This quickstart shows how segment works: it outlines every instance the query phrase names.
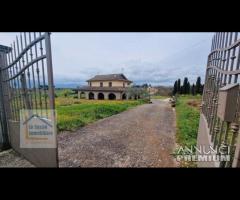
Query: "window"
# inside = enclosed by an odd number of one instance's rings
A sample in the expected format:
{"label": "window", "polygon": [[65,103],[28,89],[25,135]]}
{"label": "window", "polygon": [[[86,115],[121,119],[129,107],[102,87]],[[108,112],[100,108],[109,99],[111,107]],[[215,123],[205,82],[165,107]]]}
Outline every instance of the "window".
{"label": "window", "polygon": [[103,83],[101,81],[100,83],[100,87],[103,87]]}
{"label": "window", "polygon": [[109,87],[112,87],[112,82],[109,82]]}
{"label": "window", "polygon": [[125,83],[123,83],[123,87],[125,87]]}
{"label": "window", "polygon": [[90,87],[93,85],[91,84],[93,83],[89,82]]}

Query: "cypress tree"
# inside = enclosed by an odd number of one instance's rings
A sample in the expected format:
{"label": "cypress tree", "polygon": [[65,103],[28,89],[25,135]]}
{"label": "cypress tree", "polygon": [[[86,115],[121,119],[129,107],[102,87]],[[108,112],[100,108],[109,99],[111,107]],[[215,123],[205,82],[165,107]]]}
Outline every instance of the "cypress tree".
{"label": "cypress tree", "polygon": [[182,80],[178,79],[177,84],[177,92],[180,93],[181,93],[181,81]]}
{"label": "cypress tree", "polygon": [[202,96],[203,93],[204,85],[205,84],[201,85],[200,89],[200,93]]}
{"label": "cypress tree", "polygon": [[175,81],[173,90],[173,94],[174,96],[177,92],[177,81]]}
{"label": "cypress tree", "polygon": [[201,94],[201,77],[198,77],[196,83],[196,94]]}
{"label": "cypress tree", "polygon": [[182,90],[183,94],[187,94],[188,90],[188,78],[186,77],[184,78],[183,87],[183,92]]}
{"label": "cypress tree", "polygon": [[189,87],[188,94],[191,94],[191,85],[189,81],[188,83]]}
{"label": "cypress tree", "polygon": [[191,93],[194,97],[195,93],[195,84],[193,84],[191,88]]}
{"label": "cypress tree", "polygon": [[180,94],[183,94],[184,90],[183,92],[183,86],[180,86]]}

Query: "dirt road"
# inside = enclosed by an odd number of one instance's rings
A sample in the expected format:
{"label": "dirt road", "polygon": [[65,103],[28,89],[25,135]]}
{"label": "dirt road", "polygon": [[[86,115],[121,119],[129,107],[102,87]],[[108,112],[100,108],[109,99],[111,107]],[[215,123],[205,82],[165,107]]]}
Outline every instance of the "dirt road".
{"label": "dirt road", "polygon": [[171,107],[167,101],[157,100],[153,100],[153,104],[145,104],[116,115],[100,120],[92,124],[86,126],[73,133],[66,132],[62,133],[58,136],[59,148],[59,157],[60,167],[176,167],[177,165],[171,154],[175,147],[175,115]]}

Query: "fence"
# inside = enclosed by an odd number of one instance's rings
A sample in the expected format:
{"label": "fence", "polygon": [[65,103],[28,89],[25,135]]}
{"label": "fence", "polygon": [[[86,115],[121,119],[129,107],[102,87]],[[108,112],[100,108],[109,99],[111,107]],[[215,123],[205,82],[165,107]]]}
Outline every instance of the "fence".
{"label": "fence", "polygon": [[240,121],[239,117],[240,111],[240,92],[239,88],[240,60],[240,36],[238,32],[219,32],[214,34],[212,41],[211,51],[208,57],[205,80],[205,84],[202,101],[198,139],[198,146],[205,145],[211,145],[216,152],[216,155],[230,155],[230,160],[222,160],[218,161],[214,160],[210,162],[199,162],[198,167],[240,167],[239,154],[239,127]]}
{"label": "fence", "polygon": [[11,48],[2,46],[0,62],[0,76],[1,88],[0,92],[2,97],[0,101],[4,108],[3,125],[7,126],[4,131],[4,139],[9,141],[12,148],[13,148],[24,156],[31,162],[37,166],[44,167],[55,167],[58,165],[57,158],[57,148],[34,148],[30,149],[24,148],[20,148],[20,110],[25,109],[34,110],[41,113],[46,111],[48,108],[54,110],[54,87],[53,82],[52,59],[51,51],[50,32],[43,33],[21,33],[16,39],[11,46]]}

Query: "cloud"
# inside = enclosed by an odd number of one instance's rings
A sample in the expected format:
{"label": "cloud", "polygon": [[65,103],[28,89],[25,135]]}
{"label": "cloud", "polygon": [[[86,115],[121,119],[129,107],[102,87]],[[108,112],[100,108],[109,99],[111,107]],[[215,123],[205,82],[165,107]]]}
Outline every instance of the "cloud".
{"label": "cloud", "polygon": [[[131,80],[138,84],[145,83],[150,83],[153,85],[172,85],[177,78],[183,79],[186,75],[191,82],[195,82],[197,77],[200,76],[204,79],[207,58],[210,48],[212,33],[54,33],[51,35],[52,41],[52,47],[54,74],[54,78],[56,85],[67,85],[71,84],[76,86],[86,84],[86,80],[97,74],[119,73],[123,73]],[[15,38],[16,33],[0,33],[0,44],[9,45]]]}

